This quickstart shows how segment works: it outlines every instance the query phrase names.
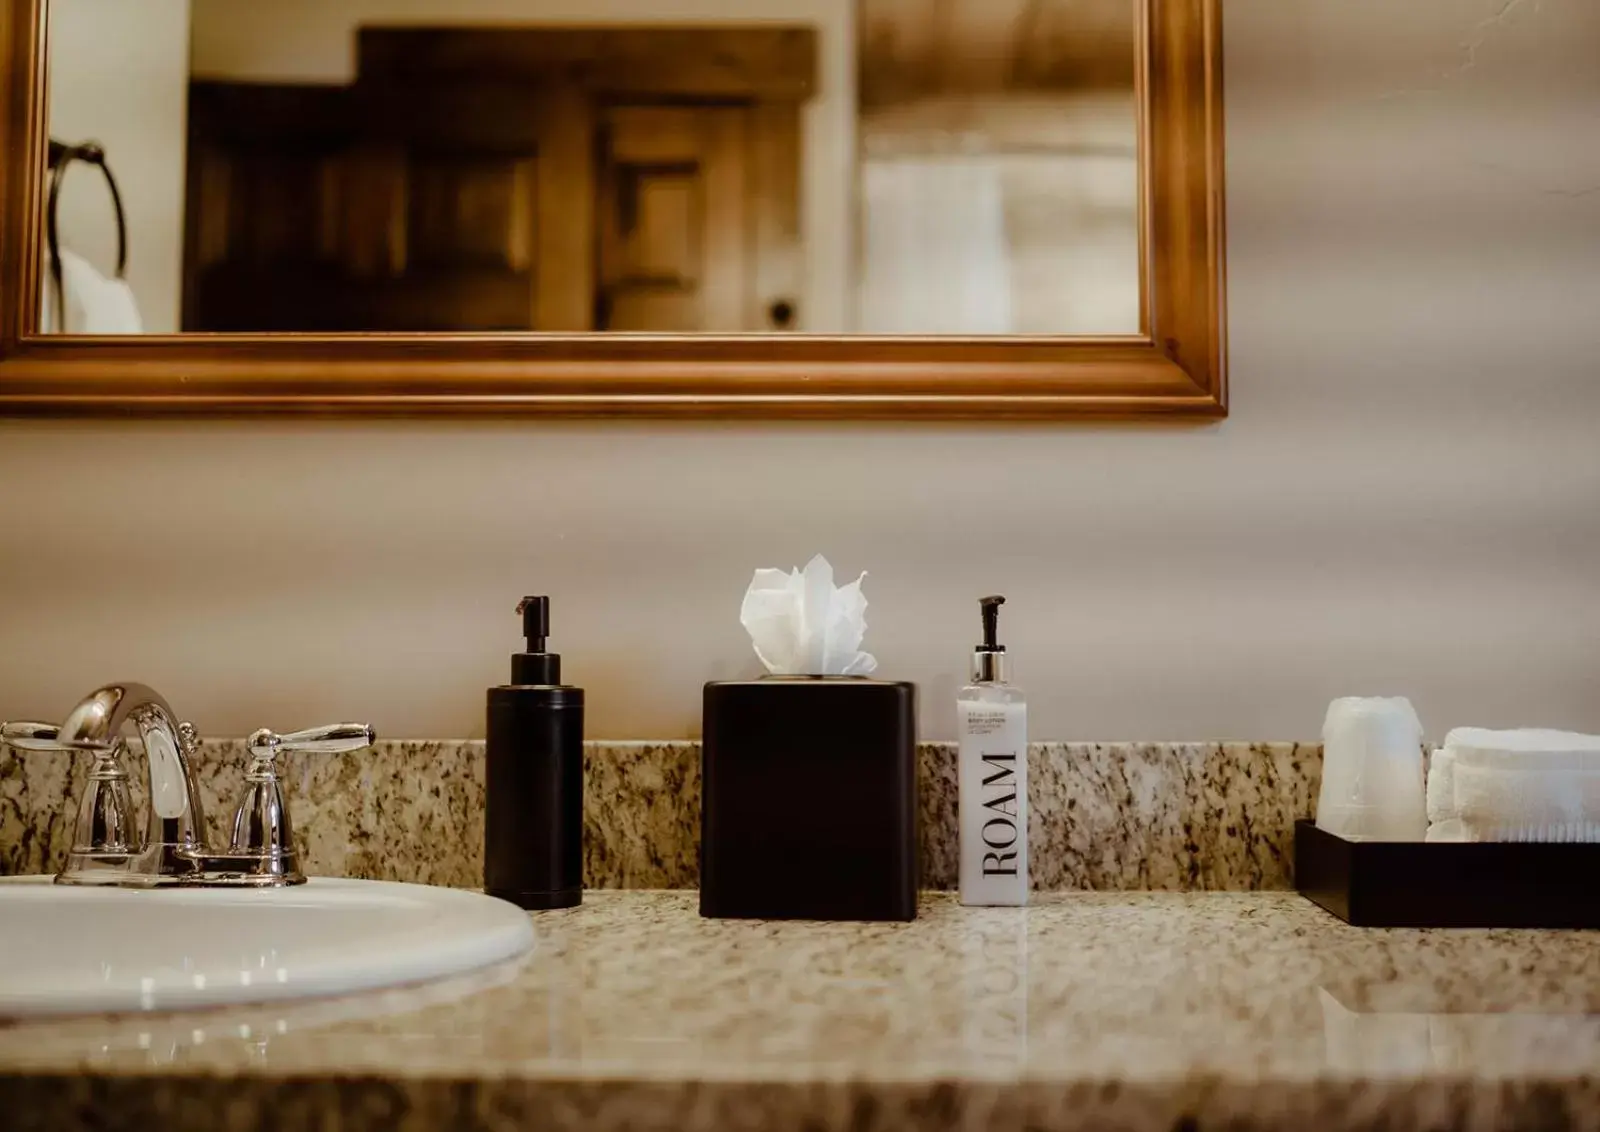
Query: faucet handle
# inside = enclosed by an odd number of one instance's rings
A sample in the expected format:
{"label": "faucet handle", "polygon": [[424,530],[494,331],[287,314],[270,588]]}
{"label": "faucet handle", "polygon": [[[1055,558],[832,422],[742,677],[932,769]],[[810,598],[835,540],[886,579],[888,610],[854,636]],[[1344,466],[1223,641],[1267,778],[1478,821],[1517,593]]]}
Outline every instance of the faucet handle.
{"label": "faucet handle", "polygon": [[21,751],[66,751],[67,747],[57,741],[59,730],[58,725],[34,721],[8,721],[0,724],[0,746],[10,746]]}
{"label": "faucet handle", "polygon": [[282,883],[293,884],[305,880],[298,863],[290,814],[277,777],[275,759],[282,752],[333,754],[355,751],[371,745],[376,737],[370,724],[340,723],[281,735],[264,728],[253,733],[247,741],[251,760],[246,772],[246,790],[234,816],[230,853],[256,858],[256,874],[278,877]]}
{"label": "faucet handle", "polygon": [[249,737],[248,748],[254,760],[270,767],[278,753],[291,752],[333,754],[352,752],[370,746],[375,740],[375,732],[369,724],[345,722],[280,735],[268,729],[260,729]]}
{"label": "faucet handle", "polygon": [[[118,740],[107,747],[92,749],[94,762],[79,804],[71,852],[100,856],[129,853],[138,847],[133,832],[133,814],[126,773],[122,767],[123,742]],[[77,750],[58,741],[59,728],[54,724],[32,721],[8,721],[0,725],[0,745],[8,745],[20,751],[73,753]]]}

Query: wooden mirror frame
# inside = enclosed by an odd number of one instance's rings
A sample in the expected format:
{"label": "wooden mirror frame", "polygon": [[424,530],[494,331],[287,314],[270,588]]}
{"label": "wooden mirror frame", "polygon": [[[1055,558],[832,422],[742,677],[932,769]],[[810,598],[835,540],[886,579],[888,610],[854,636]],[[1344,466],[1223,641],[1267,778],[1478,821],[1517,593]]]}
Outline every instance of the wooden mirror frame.
{"label": "wooden mirror frame", "polygon": [[6,0],[0,7],[0,385],[0,414],[65,416],[318,414],[603,416],[929,419],[1216,418],[1226,415],[1221,0],[1139,0],[1136,89],[1139,108],[1141,333],[1135,336],[962,338],[929,337],[585,334],[441,334],[56,336],[31,333],[38,319],[47,130],[45,0]]}

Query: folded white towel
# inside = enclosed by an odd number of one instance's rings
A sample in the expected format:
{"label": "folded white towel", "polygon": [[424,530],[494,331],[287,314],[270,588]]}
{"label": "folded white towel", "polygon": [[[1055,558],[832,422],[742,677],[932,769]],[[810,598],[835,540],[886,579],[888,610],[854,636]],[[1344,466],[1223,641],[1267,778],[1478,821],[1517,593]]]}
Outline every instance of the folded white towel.
{"label": "folded white towel", "polygon": [[1426,782],[1426,801],[1427,819],[1430,825],[1457,819],[1459,814],[1455,798],[1454,776],[1455,752],[1447,747],[1432,751],[1429,761]]}
{"label": "folded white towel", "polygon": [[1459,842],[1483,840],[1488,839],[1469,835],[1460,819],[1447,819],[1436,821],[1430,821],[1425,838],[1426,842]]}
{"label": "folded white towel", "polygon": [[1518,769],[1563,770],[1581,771],[1600,768],[1600,736],[1564,731],[1541,729],[1490,730],[1477,728],[1457,728],[1448,733],[1444,748],[1455,753],[1463,765]]}
{"label": "folded white towel", "polygon": [[1448,733],[1445,747],[1434,752],[1429,770],[1427,802],[1429,824],[1428,840],[1501,841],[1600,842],[1600,736],[1536,729],[1505,731],[1463,728]]}
{"label": "folded white towel", "polygon": [[1430,825],[1425,841],[1505,842],[1516,843],[1600,843],[1600,822],[1569,823],[1520,826],[1485,824],[1457,821]]}

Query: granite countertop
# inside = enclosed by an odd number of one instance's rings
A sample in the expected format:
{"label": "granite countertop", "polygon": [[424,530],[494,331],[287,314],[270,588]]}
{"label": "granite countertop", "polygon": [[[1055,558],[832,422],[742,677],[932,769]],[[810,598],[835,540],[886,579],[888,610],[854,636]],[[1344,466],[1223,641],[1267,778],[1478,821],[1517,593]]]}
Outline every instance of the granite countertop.
{"label": "granite countertop", "polygon": [[1050,894],[1027,909],[962,909],[947,895],[924,895],[921,919],[909,925],[707,921],[697,917],[695,892],[590,892],[581,908],[537,916],[538,948],[529,959],[441,984],[329,1002],[185,1015],[31,1023],[0,1029],[0,1110],[8,1127],[215,1129],[293,1128],[386,1129],[470,1128],[752,1130],[952,1128],[1017,1129],[1386,1128],[1595,1128],[1600,1119],[1600,940],[1586,933],[1351,929],[1292,893]]}

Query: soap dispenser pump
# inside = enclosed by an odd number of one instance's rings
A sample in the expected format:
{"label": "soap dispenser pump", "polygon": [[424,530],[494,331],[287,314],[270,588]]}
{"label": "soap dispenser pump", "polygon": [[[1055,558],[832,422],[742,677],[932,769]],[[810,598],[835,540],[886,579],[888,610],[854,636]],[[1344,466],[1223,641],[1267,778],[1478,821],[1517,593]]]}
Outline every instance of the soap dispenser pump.
{"label": "soap dispenser pump", "polygon": [[958,750],[959,891],[962,905],[1026,905],[1029,894],[1026,700],[1022,691],[1009,682],[1006,648],[999,642],[998,613],[1006,598],[996,595],[979,599],[983,638],[972,655],[971,682],[957,694]]}
{"label": "soap dispenser pump", "polygon": [[549,599],[545,596],[526,596],[516,609],[522,618],[527,650],[512,655],[510,684],[488,689],[487,698],[485,853],[484,891],[533,911],[578,906],[582,895],[582,859],[584,690],[561,683],[561,655],[546,650],[549,627]]}

